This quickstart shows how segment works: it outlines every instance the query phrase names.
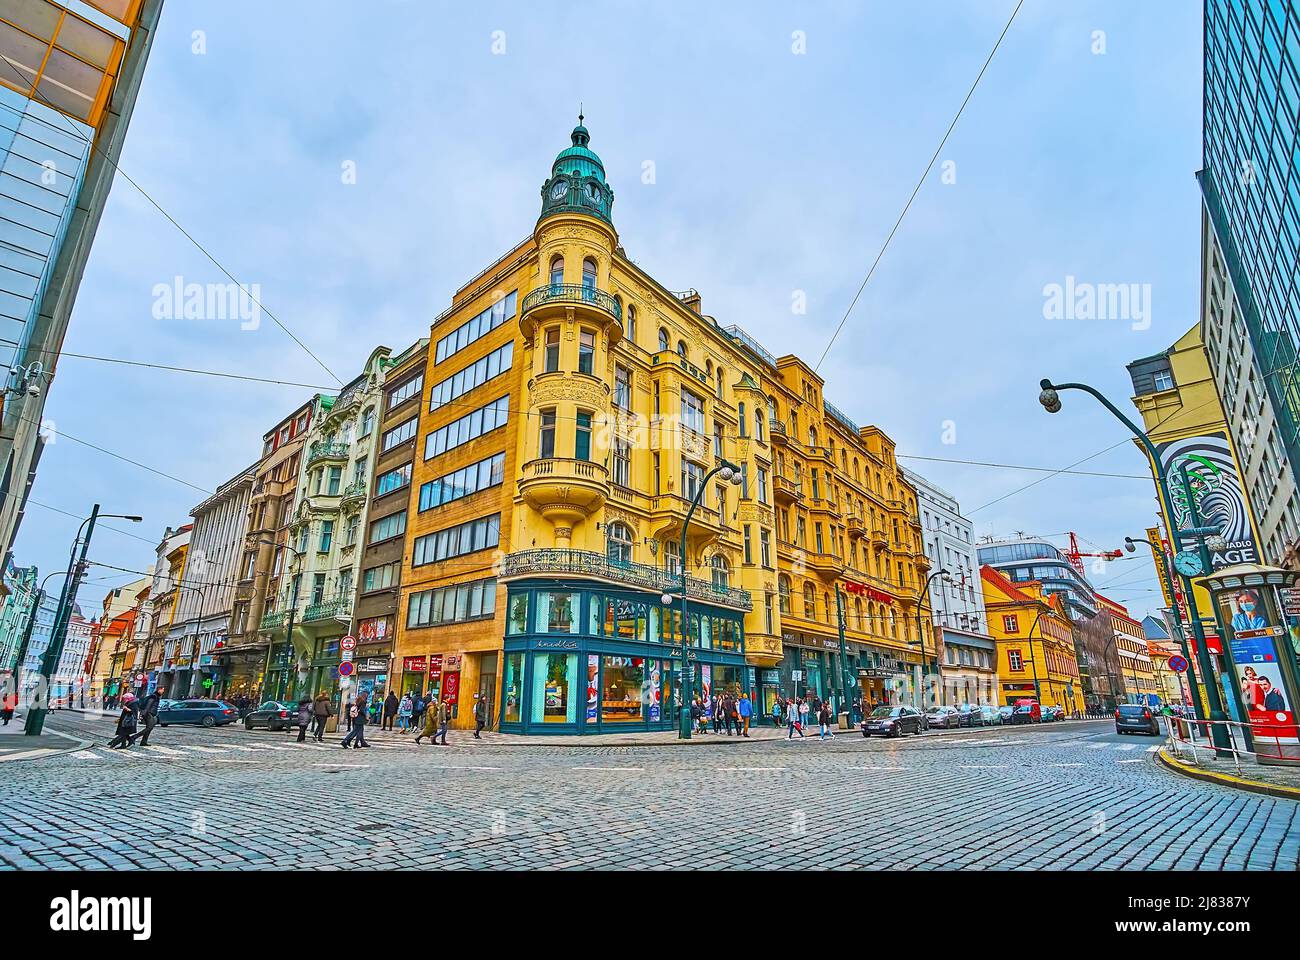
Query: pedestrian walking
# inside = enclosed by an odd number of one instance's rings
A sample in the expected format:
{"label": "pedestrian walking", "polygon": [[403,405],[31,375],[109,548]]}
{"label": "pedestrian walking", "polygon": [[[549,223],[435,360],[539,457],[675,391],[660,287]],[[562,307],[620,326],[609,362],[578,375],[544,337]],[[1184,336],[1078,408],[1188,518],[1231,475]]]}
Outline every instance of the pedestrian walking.
{"label": "pedestrian walking", "polygon": [[301,743],[305,742],[307,730],[313,719],[314,713],[314,705],[312,699],[304,697],[298,701],[297,719],[298,731],[297,742]]}
{"label": "pedestrian walking", "polygon": [[808,725],[810,711],[810,707],[807,697],[800,699],[798,703],[800,730],[801,733]]}
{"label": "pedestrian walking", "polygon": [[314,701],[312,707],[312,713],[315,723],[313,734],[315,742],[323,742],[327,720],[334,712],[325,691],[320,691]]}
{"label": "pedestrian walking", "polygon": [[699,698],[694,697],[690,706],[690,715],[693,729],[697,732],[703,732],[703,710]]}
{"label": "pedestrian walking", "polygon": [[411,726],[411,730],[418,730],[422,726],[425,712],[427,707],[427,703],[422,693],[418,691],[413,695],[412,705]]}
{"label": "pedestrian walking", "polygon": [[397,715],[397,729],[404,733],[409,731],[410,727],[410,722],[413,706],[411,695],[408,693],[403,695],[399,704]]}
{"label": "pedestrian walking", "polygon": [[772,706],[771,718],[774,726],[779,727],[784,721],[785,702],[779,695],[774,700]]}
{"label": "pedestrian walking", "polygon": [[832,713],[829,701],[822,701],[818,715],[818,720],[820,729],[819,734],[819,739],[834,738],[834,734],[831,728],[832,720]]}
{"label": "pedestrian walking", "polygon": [[793,698],[787,701],[786,712],[786,716],[788,727],[788,732],[787,739],[791,741],[797,731],[802,739],[804,735],[802,731],[800,718],[799,705]]}
{"label": "pedestrian walking", "polygon": [[138,738],[142,747],[147,746],[150,734],[158,722],[158,713],[160,697],[157,691],[147,695],[138,707],[138,716],[143,725],[144,729],[133,734],[131,744]]}
{"label": "pedestrian walking", "polygon": [[438,726],[434,743],[440,742],[437,738],[441,737],[440,745],[447,745],[447,735],[450,716],[451,712],[450,705],[446,700],[439,700],[437,711],[437,720]]}
{"label": "pedestrian walking", "polygon": [[342,748],[347,748],[351,746],[355,748],[370,747],[364,736],[364,729],[366,720],[367,702],[366,698],[364,694],[358,696],[357,701],[349,707],[350,724],[351,728],[341,743]]}
{"label": "pedestrian walking", "polygon": [[381,730],[392,730],[394,718],[398,715],[400,707],[399,701],[394,691],[390,690],[387,695],[383,703]]}
{"label": "pedestrian walking", "polygon": [[425,737],[430,738],[433,744],[437,745],[438,717],[437,704],[431,701],[426,711],[422,729],[415,739],[417,746]]}
{"label": "pedestrian walking", "polygon": [[12,678],[6,678],[4,690],[0,696],[0,719],[6,727],[12,720],[18,702],[18,697],[16,687]]}
{"label": "pedestrian walking", "polygon": [[481,731],[486,727],[488,719],[488,710],[486,697],[476,693],[474,708],[475,729],[474,736],[475,739],[481,739]]}
{"label": "pedestrian walking", "polygon": [[129,749],[132,735],[136,731],[138,719],[138,709],[136,705],[134,695],[128,693],[122,697],[122,702],[117,721],[114,738],[107,744],[108,748]]}
{"label": "pedestrian walking", "polygon": [[720,734],[722,730],[722,724],[723,722],[721,704],[721,697],[714,695],[710,701],[710,714],[712,721],[713,730],[715,734]]}
{"label": "pedestrian walking", "polygon": [[742,695],[739,699],[738,708],[738,712],[740,727],[740,735],[744,737],[749,737],[749,729],[753,710],[753,706],[749,697]]}

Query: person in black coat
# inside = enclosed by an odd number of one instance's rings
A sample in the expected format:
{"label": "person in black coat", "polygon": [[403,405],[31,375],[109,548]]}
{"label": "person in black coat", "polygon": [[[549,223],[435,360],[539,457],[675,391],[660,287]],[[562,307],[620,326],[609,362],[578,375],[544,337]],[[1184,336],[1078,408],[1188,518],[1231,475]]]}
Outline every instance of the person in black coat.
{"label": "person in black coat", "polygon": [[393,721],[399,710],[400,703],[394,691],[390,690],[384,702],[383,709],[383,720],[381,730],[393,730]]}
{"label": "person in black coat", "polygon": [[149,736],[158,722],[158,713],[160,697],[157,690],[148,694],[138,706],[138,716],[143,725],[143,730],[135,733],[131,736],[130,743],[134,744],[138,738],[141,746],[148,746]]}
{"label": "person in black coat", "polygon": [[133,694],[127,693],[121,699],[121,707],[117,722],[114,738],[107,744],[108,748],[115,748],[128,749],[130,745],[138,723],[138,708]]}

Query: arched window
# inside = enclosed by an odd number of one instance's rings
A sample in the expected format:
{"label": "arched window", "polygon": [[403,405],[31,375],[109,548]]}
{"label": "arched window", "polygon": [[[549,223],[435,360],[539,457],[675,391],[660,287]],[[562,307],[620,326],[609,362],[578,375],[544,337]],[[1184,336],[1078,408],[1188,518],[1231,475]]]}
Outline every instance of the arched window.
{"label": "arched window", "polygon": [[779,607],[781,614],[791,614],[791,583],[790,579],[787,575],[781,574],[778,579]]}
{"label": "arched window", "polygon": [[688,354],[687,347],[684,340],[679,340],[677,344],[677,352],[680,357],[687,358]]}
{"label": "arched window", "polygon": [[670,539],[664,542],[664,570],[669,576],[680,577],[681,573],[680,542]]}
{"label": "arched window", "polygon": [[723,369],[720,365],[716,371],[716,395],[719,399],[723,399],[724,381],[724,373]]}
{"label": "arched window", "polygon": [[895,612],[891,606],[888,615],[889,633],[892,638],[897,638],[898,634],[897,629],[897,622]]}
{"label": "arched window", "polygon": [[810,425],[808,433],[810,449],[811,448],[815,450],[818,445],[818,436],[816,428]]}
{"label": "arched window", "polygon": [[765,413],[762,407],[757,407],[754,412],[754,436],[757,441],[763,442],[764,434],[764,423],[766,419]]}
{"label": "arched window", "polygon": [[833,623],[831,600],[828,592],[824,592],[823,595],[825,617],[824,620],[827,624]]}
{"label": "arched window", "polygon": [[564,283],[564,260],[562,256],[557,255],[551,259],[550,272],[550,284],[555,287]]}
{"label": "arched window", "polygon": [[628,563],[632,562],[633,536],[629,527],[622,523],[613,523],[606,526],[607,550],[607,556],[608,560],[619,563]]}
{"label": "arched window", "polygon": [[625,323],[626,339],[632,343],[636,343],[636,312],[633,304],[628,303],[626,307],[626,319]]}
{"label": "arched window", "polygon": [[582,285],[584,294],[594,293],[596,287],[597,267],[595,261],[589,257],[583,260],[582,279]]}
{"label": "arched window", "polygon": [[710,378],[712,377],[712,373],[713,365],[711,359],[706,359],[706,375]]}
{"label": "arched window", "polygon": [[715,554],[711,559],[712,585],[717,590],[725,590],[729,585],[729,564],[725,557],[719,554]]}
{"label": "arched window", "polygon": [[803,588],[804,606],[804,614],[806,619],[815,620],[815,596],[814,589],[811,583],[805,583]]}
{"label": "arched window", "polygon": [[668,351],[670,349],[669,344],[669,336],[667,330],[663,328],[660,328],[658,338],[658,346],[660,352]]}
{"label": "arched window", "polygon": [[746,406],[744,402],[740,402],[738,406],[739,436],[743,438],[747,436]]}
{"label": "arched window", "polygon": [[866,632],[866,626],[864,622],[864,613],[863,604],[861,598],[855,598],[855,608],[857,623],[857,629],[862,632]]}

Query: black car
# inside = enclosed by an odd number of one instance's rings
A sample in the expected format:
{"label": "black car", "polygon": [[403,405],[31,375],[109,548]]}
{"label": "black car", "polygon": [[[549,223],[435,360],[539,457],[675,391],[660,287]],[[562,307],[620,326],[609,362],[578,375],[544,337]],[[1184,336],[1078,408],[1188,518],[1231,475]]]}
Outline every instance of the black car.
{"label": "black car", "polygon": [[910,706],[879,706],[862,721],[861,728],[863,737],[868,737],[874,734],[890,737],[898,737],[908,733],[920,733],[924,728],[924,719],[920,713]]}
{"label": "black car", "polygon": [[1160,735],[1160,725],[1158,719],[1149,707],[1139,704],[1121,704],[1115,712],[1115,726],[1117,735],[1134,732],[1154,736]]}
{"label": "black car", "polygon": [[272,731],[283,730],[297,725],[297,704],[281,701],[266,701],[256,708],[249,711],[244,718],[244,727],[250,731],[256,727],[264,727]]}
{"label": "black car", "polygon": [[979,705],[963,704],[957,707],[960,728],[961,727],[969,727],[984,726],[984,721]]}
{"label": "black car", "polygon": [[171,724],[197,724],[207,727],[227,724],[237,720],[237,710],[227,702],[216,700],[195,698],[182,700],[160,699],[157,717],[160,726],[167,726]]}

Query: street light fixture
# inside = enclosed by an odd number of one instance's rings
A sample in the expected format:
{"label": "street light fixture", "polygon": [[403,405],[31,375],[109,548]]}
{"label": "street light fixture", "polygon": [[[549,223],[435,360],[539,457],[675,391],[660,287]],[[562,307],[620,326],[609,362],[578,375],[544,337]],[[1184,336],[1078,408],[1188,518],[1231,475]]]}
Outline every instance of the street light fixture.
{"label": "street light fixture", "polygon": [[[69,565],[52,628],[53,632],[42,661],[40,682],[46,690],[46,703],[48,704],[49,679],[56,668],[62,653],[68,624],[81,579],[87,566],[86,558],[96,523],[102,517],[124,519],[134,522],[141,522],[143,518],[135,515],[100,515],[99,504],[95,504],[89,517],[83,520],[79,526],[70,553]],[[29,710],[25,723],[24,734],[36,736],[41,734],[48,707],[36,706]],[[77,551],[78,541],[81,547],[79,557]],[[33,618],[37,610],[33,606]]]}
{"label": "street light fixture", "polygon": [[[291,600],[286,622],[285,642],[288,647],[292,648],[292,633],[298,600],[299,577],[290,573],[291,591]],[[269,674],[273,642],[268,639],[268,647],[258,699],[259,703],[266,698],[266,684]],[[289,545],[287,541],[283,544],[262,538],[258,538],[255,542],[272,546],[278,548],[282,547],[294,554],[295,560],[299,560],[307,554]]]}
{"label": "street light fixture", "polygon": [[[922,686],[918,690],[917,703],[918,709],[923,715],[925,711],[923,701],[923,685],[927,667],[925,647],[925,631],[922,616],[922,603],[928,598],[930,586],[934,579],[942,577],[947,582],[952,582],[951,572],[946,569],[942,568],[929,575],[922,590],[918,595],[916,602],[916,611],[918,630],[918,641],[920,648]],[[942,667],[936,644],[936,668],[938,675],[939,687],[938,701],[941,706],[944,700],[944,694],[942,680]]]}
{"label": "street light fixture", "polygon": [[[742,471],[740,466],[721,458],[718,464],[704,476],[696,487],[683,523],[679,543],[681,619],[682,661],[679,713],[679,739],[692,739],[692,725],[690,713],[692,676],[688,656],[690,636],[688,615],[687,560],[687,534],[692,517],[713,476],[717,475],[726,481],[738,486],[742,481]],[[670,607],[674,599],[672,594],[666,592],[661,595],[661,600],[665,607]]]}
{"label": "street light fixture", "polygon": [[[1100,403],[1118,420],[1128,428],[1145,450],[1150,460],[1162,506],[1169,521],[1169,533],[1172,546],[1177,552],[1182,550],[1182,533],[1174,523],[1173,501],[1166,472],[1158,451],[1148,435],[1140,429],[1108,399],[1093,387],[1082,383],[1055,384],[1046,377],[1040,381],[1039,403],[1051,414],[1061,410],[1059,391],[1077,390],[1087,393]],[[1195,639],[1196,655],[1205,681],[1203,685],[1209,706],[1211,733],[1218,757],[1225,757],[1233,753],[1226,724],[1228,718],[1224,710],[1190,578],[1184,577],[1184,593]],[[1198,720],[1202,720],[1199,698],[1194,696],[1193,704]],[[1195,675],[1189,675],[1189,681],[1195,685]]]}

